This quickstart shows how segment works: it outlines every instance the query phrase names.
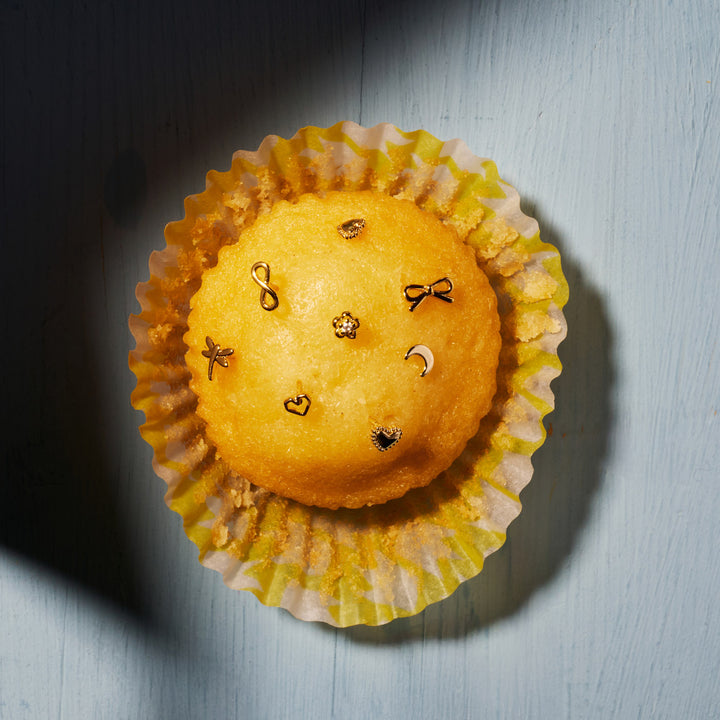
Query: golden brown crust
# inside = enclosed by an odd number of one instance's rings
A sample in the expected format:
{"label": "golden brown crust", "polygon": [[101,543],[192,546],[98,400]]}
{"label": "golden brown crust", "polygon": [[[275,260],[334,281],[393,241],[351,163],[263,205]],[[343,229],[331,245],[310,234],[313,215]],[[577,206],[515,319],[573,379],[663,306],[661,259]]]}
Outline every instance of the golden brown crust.
{"label": "golden brown crust", "polygon": [[[472,251],[436,218],[408,201],[373,192],[331,192],[324,198],[305,194],[295,204],[281,201],[242,234],[238,242],[221,249],[216,267],[204,273],[200,290],[193,296],[188,324],[186,362],[192,373],[191,387],[199,399],[197,412],[207,423],[207,435],[229,467],[258,486],[307,504],[333,508],[381,503],[403,495],[410,488],[426,485],[458,456],[492,403],[500,342],[496,298]],[[366,222],[355,238],[343,238],[337,227],[356,217]],[[216,362],[211,381],[207,375],[212,353],[207,337],[225,353],[226,367]],[[422,378],[424,349],[404,358],[416,344],[429,348],[435,361],[431,371]],[[345,311],[360,322],[353,339],[339,320]],[[262,307],[261,292],[268,298],[276,292],[279,306],[271,311]],[[261,267],[253,278],[250,270],[259,260],[268,264],[269,281]],[[405,289],[411,285],[420,285],[407,298]],[[451,278],[452,290],[438,280]],[[394,427],[403,431],[399,440],[392,434]],[[424,294],[411,313],[413,299]]]}

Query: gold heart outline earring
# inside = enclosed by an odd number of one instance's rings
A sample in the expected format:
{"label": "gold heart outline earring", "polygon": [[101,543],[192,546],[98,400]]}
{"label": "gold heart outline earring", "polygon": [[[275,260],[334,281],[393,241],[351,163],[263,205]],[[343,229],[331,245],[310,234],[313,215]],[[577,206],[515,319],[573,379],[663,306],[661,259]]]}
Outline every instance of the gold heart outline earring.
{"label": "gold heart outline earring", "polygon": [[311,399],[305,394],[300,394],[286,399],[283,403],[286,411],[292,414],[304,417],[309,410],[311,403]]}

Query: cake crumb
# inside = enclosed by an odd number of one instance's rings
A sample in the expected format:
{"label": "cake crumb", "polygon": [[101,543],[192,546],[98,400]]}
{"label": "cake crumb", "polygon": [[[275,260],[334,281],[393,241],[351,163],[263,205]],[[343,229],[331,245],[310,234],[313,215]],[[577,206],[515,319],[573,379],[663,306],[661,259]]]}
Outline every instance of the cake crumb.
{"label": "cake crumb", "polygon": [[505,247],[488,263],[488,270],[504,277],[509,277],[523,270],[526,263],[530,260],[531,256],[529,252],[521,247]]}
{"label": "cake crumb", "polygon": [[523,342],[527,342],[537,338],[546,332],[555,333],[562,328],[556,319],[539,310],[522,313],[518,315],[514,318],[514,334],[515,338]]}
{"label": "cake crumb", "polygon": [[470,246],[474,248],[478,258],[482,260],[490,260],[498,255],[503,249],[512,245],[519,238],[519,233],[508,225],[503,218],[495,217],[481,223],[477,228],[468,235],[467,241]]}
{"label": "cake crumb", "polygon": [[515,287],[519,290],[520,300],[531,303],[552,298],[559,284],[545,271],[536,269],[517,274],[514,278]]}
{"label": "cake crumb", "polygon": [[213,525],[212,532],[212,538],[213,544],[217,547],[221,547],[228,542],[229,533],[227,525],[223,523],[217,523]]}

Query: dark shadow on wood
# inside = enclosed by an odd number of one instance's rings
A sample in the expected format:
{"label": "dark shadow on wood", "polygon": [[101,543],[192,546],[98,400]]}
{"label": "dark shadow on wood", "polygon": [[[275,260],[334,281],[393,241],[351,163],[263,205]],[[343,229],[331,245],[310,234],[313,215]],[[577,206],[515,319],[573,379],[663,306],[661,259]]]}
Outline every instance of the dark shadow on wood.
{"label": "dark shadow on wood", "polygon": [[[117,259],[138,251],[129,231],[137,228],[146,209],[149,188],[172,182],[180,215],[184,196],[202,189],[208,154],[228,168],[234,149],[253,149],[266,133],[292,134],[298,116],[283,116],[284,100],[310,89],[319,96],[346,91],[359,107],[360,84],[349,89],[331,86],[329,73],[347,57],[361,58],[364,3],[342,5],[333,1],[248,3],[166,1],[153,3],[7,2],[2,9],[3,106],[2,111],[2,327],[6,345],[2,354],[3,460],[0,499],[0,545],[45,566],[147,624],[152,621],[132,540],[135,534],[128,496],[133,485],[120,471],[119,423],[107,401],[122,392],[128,417],[136,418],[128,399],[134,383],[126,361],[131,339],[127,330],[127,314],[138,310],[131,291],[117,279]],[[181,188],[176,178],[190,175],[198,167],[196,182]],[[163,246],[162,234],[147,243],[152,249]],[[308,112],[321,105],[316,96]],[[148,478],[156,479],[148,463]]]}

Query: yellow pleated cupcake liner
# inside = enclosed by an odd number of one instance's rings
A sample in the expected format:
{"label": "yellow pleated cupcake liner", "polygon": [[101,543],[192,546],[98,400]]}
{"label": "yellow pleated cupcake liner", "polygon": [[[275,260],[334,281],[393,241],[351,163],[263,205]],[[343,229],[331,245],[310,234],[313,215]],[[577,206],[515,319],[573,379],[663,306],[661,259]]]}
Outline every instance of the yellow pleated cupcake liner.
{"label": "yellow pleated cupcake liner", "polygon": [[[229,172],[208,172],[205,192],[185,199],[185,219],[166,226],[166,248],[150,257],[150,280],[136,287],[142,312],[129,318],[136,345],[128,361],[138,380],[131,402],[146,415],[140,433],[154,449],[153,469],[167,482],[166,504],[183,517],[186,534],[199,547],[201,563],[222,573],[228,587],[252,591],[264,604],[284,607],[299,618],[344,627],[357,624],[377,625],[416,613],[451,594],[460,583],[480,573],[485,557],[503,545],[508,524],[520,513],[519,493],[532,477],[531,455],[546,439],[542,419],[555,405],[550,383],[562,370],[556,351],[567,330],[562,310],[569,294],[556,248],[540,241],[537,222],[521,213],[517,191],[501,180],[493,162],[475,157],[460,140],[443,142],[424,131],[404,132],[386,123],[369,129],[346,121],[325,129],[307,126],[290,139],[268,136],[256,152],[236,152]],[[380,506],[334,511],[301,505],[254,486],[229,470],[206,438],[203,421],[195,414],[196,398],[189,388],[183,341],[190,299],[199,286],[202,272],[216,263],[220,247],[237,241],[239,233],[280,199],[292,200],[302,194],[369,189],[412,200],[453,227],[473,247],[498,296],[503,341],[497,391],[492,410],[457,461],[429,485]]]}

